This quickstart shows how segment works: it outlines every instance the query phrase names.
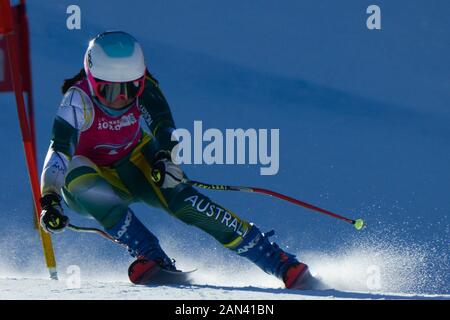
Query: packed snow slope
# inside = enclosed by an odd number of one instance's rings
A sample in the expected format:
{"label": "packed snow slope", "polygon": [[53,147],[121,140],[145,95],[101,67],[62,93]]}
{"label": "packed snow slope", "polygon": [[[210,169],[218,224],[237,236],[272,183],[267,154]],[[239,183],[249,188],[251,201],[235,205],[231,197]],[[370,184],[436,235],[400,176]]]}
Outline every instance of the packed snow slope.
{"label": "packed snow slope", "polygon": [[[305,293],[283,291],[281,282],[264,274],[248,262],[225,250],[209,236],[176,220],[163,212],[139,204],[132,208],[160,239],[163,246],[182,269],[198,268],[194,287],[135,288],[126,283],[126,272],[130,259],[123,249],[96,236],[75,234],[69,231],[53,237],[61,282],[48,282],[38,237],[32,226],[32,204],[13,95],[0,94],[1,116],[0,202],[2,206],[0,218],[0,298],[113,298],[254,299],[351,298],[447,298],[450,291],[449,247],[450,133],[450,63],[450,22],[446,14],[450,6],[447,1],[376,1],[382,11],[382,31],[369,31],[366,27],[366,9],[371,1],[259,1],[255,2],[182,0],[128,1],[48,1],[28,1],[37,128],[39,168],[43,164],[55,110],[61,99],[60,88],[63,79],[72,76],[81,68],[84,51],[90,37],[103,30],[120,29],[130,32],[142,43],[150,70],[158,78],[170,104],[178,127],[193,129],[193,120],[202,120],[204,128],[280,128],[280,170],[276,176],[261,176],[256,165],[187,165],[183,167],[190,177],[212,183],[260,186],[282,192],[354,218],[364,217],[369,227],[359,233],[347,224],[277,200],[257,195],[208,191],[208,195],[265,230],[276,229],[273,240],[295,253],[336,290]],[[82,30],[67,30],[66,25],[66,7],[78,3],[82,16]],[[73,264],[81,269],[81,289],[71,289],[65,284]],[[73,222],[80,225],[97,225],[67,210]]]}

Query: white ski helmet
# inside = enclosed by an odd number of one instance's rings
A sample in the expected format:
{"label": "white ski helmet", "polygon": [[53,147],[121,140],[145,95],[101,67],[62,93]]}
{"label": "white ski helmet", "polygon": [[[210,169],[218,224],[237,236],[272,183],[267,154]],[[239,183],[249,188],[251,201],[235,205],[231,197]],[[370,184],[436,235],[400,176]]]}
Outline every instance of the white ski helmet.
{"label": "white ski helmet", "polygon": [[91,40],[85,54],[84,61],[84,68],[87,75],[99,79],[104,81],[119,82],[126,82],[133,81],[142,77],[145,75],[146,67],[142,48],[135,38],[127,33],[120,31],[110,31],[101,33]]}
{"label": "white ski helmet", "polygon": [[91,40],[85,54],[84,63],[84,67],[92,95],[99,99],[100,102],[106,105],[129,103],[141,95],[144,89],[146,68],[142,49],[138,42],[130,35],[124,32],[118,31],[111,31],[99,34],[95,38]]}

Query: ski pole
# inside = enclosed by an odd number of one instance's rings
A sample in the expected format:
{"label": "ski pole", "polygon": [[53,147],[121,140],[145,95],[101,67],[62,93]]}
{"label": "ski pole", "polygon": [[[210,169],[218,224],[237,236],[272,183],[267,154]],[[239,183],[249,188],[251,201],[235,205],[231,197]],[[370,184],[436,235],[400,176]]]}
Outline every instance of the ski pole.
{"label": "ski pole", "polygon": [[231,191],[250,192],[263,194],[275,197],[312,210],[341,220],[351,224],[358,230],[360,230],[366,226],[363,219],[358,219],[354,220],[334,213],[330,211],[323,209],[313,205],[288,196],[271,190],[253,187],[235,186],[224,185],[210,184],[192,180],[184,178],[180,180],[171,175],[175,179],[182,183],[201,188],[205,189],[214,190]]}
{"label": "ski pole", "polygon": [[[362,229],[367,226],[362,219],[358,219],[354,220],[334,213],[313,205],[274,191],[266,189],[253,187],[235,186],[212,184],[205,183],[184,178],[180,180],[169,173],[170,176],[176,180],[180,181],[182,183],[201,188],[211,190],[231,191],[248,192],[259,193],[275,197],[312,210],[333,217],[351,224],[358,230]],[[117,244],[122,244],[105,232],[96,228],[80,227],[69,223],[68,228],[69,229],[76,232],[95,233]]]}
{"label": "ski pole", "polygon": [[101,230],[96,228],[82,227],[77,226],[72,224],[70,224],[66,227],[69,229],[76,232],[85,233],[94,233],[99,235],[117,244],[123,245],[121,243],[111,236],[105,232]]}

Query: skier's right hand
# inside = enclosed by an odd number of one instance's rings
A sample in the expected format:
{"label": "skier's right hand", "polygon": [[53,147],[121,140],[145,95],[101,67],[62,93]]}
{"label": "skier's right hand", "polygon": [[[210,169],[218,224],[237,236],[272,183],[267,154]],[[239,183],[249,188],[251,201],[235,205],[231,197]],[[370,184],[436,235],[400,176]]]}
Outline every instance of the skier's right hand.
{"label": "skier's right hand", "polygon": [[69,222],[69,218],[63,214],[63,210],[60,204],[61,198],[58,194],[54,193],[50,193],[41,197],[40,201],[42,209],[40,223],[43,229],[48,233],[58,233],[63,232],[65,228]]}
{"label": "skier's right hand", "polygon": [[182,169],[171,161],[171,155],[169,151],[161,150],[156,153],[156,154],[152,164],[151,178],[156,185],[161,188],[173,188],[179,184],[183,180],[184,176]]}

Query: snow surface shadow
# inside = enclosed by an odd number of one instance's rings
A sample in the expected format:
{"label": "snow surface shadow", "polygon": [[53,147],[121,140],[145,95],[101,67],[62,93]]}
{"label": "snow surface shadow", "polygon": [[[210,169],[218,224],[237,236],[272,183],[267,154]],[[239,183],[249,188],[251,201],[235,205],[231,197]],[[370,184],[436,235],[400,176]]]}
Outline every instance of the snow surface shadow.
{"label": "snow surface shadow", "polygon": [[194,284],[189,286],[181,285],[169,285],[169,287],[177,288],[206,289],[222,290],[231,292],[234,291],[241,291],[274,294],[274,299],[277,300],[277,294],[288,295],[306,296],[309,298],[313,297],[322,298],[354,299],[364,299],[397,300],[413,299],[416,300],[427,300],[431,299],[444,300],[449,299],[442,296],[423,296],[411,294],[397,294],[399,295],[392,294],[378,293],[356,292],[342,291],[334,289],[318,290],[291,290],[280,288],[264,288],[249,286],[245,287],[225,286]]}

